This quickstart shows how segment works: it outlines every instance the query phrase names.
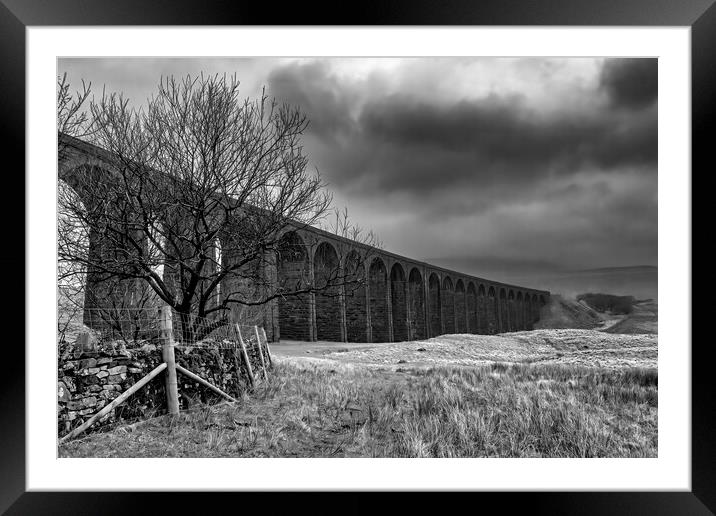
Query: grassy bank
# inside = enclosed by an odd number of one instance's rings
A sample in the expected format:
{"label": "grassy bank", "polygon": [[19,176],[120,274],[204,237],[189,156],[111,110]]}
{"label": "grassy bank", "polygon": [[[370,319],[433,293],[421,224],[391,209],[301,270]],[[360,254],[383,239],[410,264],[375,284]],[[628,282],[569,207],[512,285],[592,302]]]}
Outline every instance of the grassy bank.
{"label": "grassy bank", "polygon": [[510,365],[499,363],[474,367],[440,367],[396,372],[330,363],[323,364],[284,359],[277,362],[269,381],[259,385],[254,393],[243,398],[240,406],[224,405],[200,408],[173,418],[156,418],[130,430],[120,428],[107,433],[98,433],[60,446],[61,457],[494,457],[655,457],[657,453],[657,374],[655,369],[610,370],[562,365]]}

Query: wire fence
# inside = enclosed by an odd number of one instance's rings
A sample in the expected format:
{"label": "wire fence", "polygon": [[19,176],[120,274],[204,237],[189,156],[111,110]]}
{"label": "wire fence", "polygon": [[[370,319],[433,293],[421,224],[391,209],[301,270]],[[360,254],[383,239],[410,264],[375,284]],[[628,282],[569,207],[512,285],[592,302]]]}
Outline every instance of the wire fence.
{"label": "wire fence", "polygon": [[[160,323],[160,306],[137,308],[100,309],[85,308],[82,314],[69,325],[62,319],[64,326],[70,329],[58,336],[58,342],[71,344],[75,342],[80,333],[89,333],[94,343],[112,347],[123,347],[130,349],[158,343],[162,337],[162,329]],[[242,338],[246,347],[257,346],[256,328],[260,328],[261,338],[266,338],[261,324],[248,324],[237,322],[231,316],[223,314],[212,317],[201,317],[191,314],[181,314],[172,309],[172,334],[175,346],[186,348],[233,348]]]}

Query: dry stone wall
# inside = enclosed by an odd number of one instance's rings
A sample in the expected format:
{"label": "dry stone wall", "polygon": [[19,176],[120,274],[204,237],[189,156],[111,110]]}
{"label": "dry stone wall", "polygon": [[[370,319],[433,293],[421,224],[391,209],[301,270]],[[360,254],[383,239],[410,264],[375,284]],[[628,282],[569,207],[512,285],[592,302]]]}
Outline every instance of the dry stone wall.
{"label": "dry stone wall", "polygon": [[[58,375],[58,435],[62,436],[79,426],[163,362],[160,344],[148,342],[130,347],[115,343],[97,343],[90,349],[82,349],[75,345],[63,343],[59,348]],[[176,346],[175,351],[176,363],[203,378],[230,395],[240,396],[250,388],[246,365],[241,356],[240,349],[235,342],[206,340],[191,346]],[[160,374],[91,427],[94,429],[151,417],[166,413],[166,397],[164,385],[164,374]],[[220,397],[206,387],[179,373],[178,378],[181,409],[188,409],[200,403],[216,403]],[[255,376],[260,374],[262,364],[255,335],[244,336],[252,369]]]}

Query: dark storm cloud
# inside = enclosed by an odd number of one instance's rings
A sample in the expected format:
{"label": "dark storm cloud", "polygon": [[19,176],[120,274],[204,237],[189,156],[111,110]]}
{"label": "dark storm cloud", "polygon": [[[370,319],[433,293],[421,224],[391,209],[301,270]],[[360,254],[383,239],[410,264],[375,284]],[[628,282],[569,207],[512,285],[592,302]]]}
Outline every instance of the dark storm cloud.
{"label": "dark storm cloud", "polygon": [[310,125],[302,140],[304,150],[328,184],[338,207],[348,206],[354,223],[376,231],[389,251],[435,261],[487,277],[496,264],[513,269],[585,268],[657,263],[657,115],[656,60],[442,58],[384,59],[123,59],[109,58],[90,60],[63,60],[59,70],[68,69],[74,83],[83,78],[143,100],[155,89],[160,74],[237,73],[244,94],[256,98],[265,84],[268,95],[298,106],[307,116]]}
{"label": "dark storm cloud", "polygon": [[626,115],[606,109],[550,114],[538,113],[518,95],[501,96],[494,94],[478,99],[439,104],[417,100],[408,94],[383,96],[378,92],[358,107],[349,87],[342,87],[326,65],[320,63],[308,65],[293,65],[274,71],[269,80],[271,94],[303,107],[311,121],[308,137],[312,142],[313,154],[332,186],[345,189],[353,195],[369,195],[400,192],[422,197],[446,188],[483,187],[494,182],[511,185],[532,182],[551,174],[570,174],[587,166],[610,171],[628,167],[649,167],[655,171],[657,155],[656,111]]}
{"label": "dark storm cloud", "polygon": [[[307,64],[292,64],[275,70],[268,76],[271,94],[302,107],[310,119],[308,138],[313,140],[314,155],[333,186],[350,190],[351,194],[369,195],[379,192],[407,191],[419,196],[450,186],[481,185],[494,181],[511,184],[530,182],[550,174],[569,174],[586,166],[607,170],[628,167],[655,167],[657,158],[656,110],[625,114],[607,109],[562,112],[547,114],[538,112],[520,96],[491,94],[481,98],[438,103],[417,99],[409,91],[385,96],[378,87],[359,106],[356,97],[356,85],[341,83],[324,61]],[[609,73],[616,85],[627,81],[618,75],[635,76],[630,70],[638,65],[632,64]]]}
{"label": "dark storm cloud", "polygon": [[633,58],[605,59],[600,78],[600,85],[609,95],[612,102],[615,106],[638,109],[648,106],[656,101],[658,92],[658,60],[654,58]]}
{"label": "dark storm cloud", "polygon": [[[362,113],[360,121],[363,132],[376,142],[388,142],[409,152],[412,161],[423,161],[416,153],[430,161],[428,156],[436,152],[451,155],[452,171],[458,160],[459,175],[474,176],[476,170],[482,170],[482,180],[500,174],[507,182],[543,175],[548,171],[566,173],[588,166],[608,169],[629,166],[655,165],[657,157],[657,132],[653,113],[638,117],[617,117],[599,112],[591,113],[561,114],[549,117],[535,113],[518,98],[505,98],[493,95],[481,100],[460,102],[446,106],[410,102],[397,98],[386,99],[368,105]],[[432,174],[435,181],[442,180],[442,174]]]}
{"label": "dark storm cloud", "polygon": [[302,65],[294,64],[275,69],[269,76],[268,81],[271,95],[297,106],[305,113],[309,115],[310,133],[331,141],[344,132],[351,121],[349,110],[351,99],[330,74],[330,69],[325,63],[320,61]]}
{"label": "dark storm cloud", "polygon": [[[531,93],[499,88],[481,95],[434,96],[400,78],[401,70],[395,70],[393,80],[409,86],[390,90],[374,75],[349,76],[338,74],[329,62],[291,63],[273,70],[269,76],[269,91],[278,98],[301,106],[311,121],[305,141],[312,159],[335,190],[350,204],[371,212],[368,221],[392,245],[411,247],[423,258],[436,259],[430,245],[426,250],[414,242],[422,238],[452,252],[455,260],[489,256],[526,265],[543,262],[591,266],[602,263],[656,262],[656,219],[657,114],[654,102],[655,63],[607,61],[595,67],[594,86],[575,88],[571,99],[553,100],[549,110],[535,101]],[[403,221],[394,232],[387,221],[395,217]],[[645,91],[634,92],[634,84],[644,81]],[[472,272],[488,266],[478,260]],[[559,65],[548,68],[559,74]]]}

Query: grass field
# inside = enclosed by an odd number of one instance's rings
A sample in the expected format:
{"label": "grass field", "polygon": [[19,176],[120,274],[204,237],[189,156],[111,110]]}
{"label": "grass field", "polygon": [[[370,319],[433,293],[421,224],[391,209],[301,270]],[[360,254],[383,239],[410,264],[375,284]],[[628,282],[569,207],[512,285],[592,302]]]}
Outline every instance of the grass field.
{"label": "grass field", "polygon": [[[277,356],[269,380],[257,386],[255,392],[241,399],[239,405],[204,406],[173,419],[166,416],[150,420],[138,426],[97,433],[59,446],[60,457],[657,457],[658,375],[654,367],[584,367],[574,363],[496,362],[459,366],[424,363],[417,368],[407,364],[369,367],[358,360],[333,360],[329,354],[324,360]],[[372,348],[334,354],[374,352]]]}

